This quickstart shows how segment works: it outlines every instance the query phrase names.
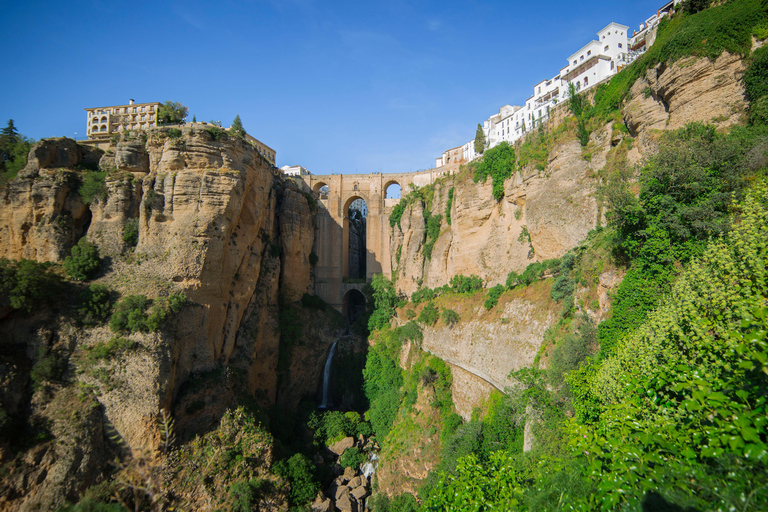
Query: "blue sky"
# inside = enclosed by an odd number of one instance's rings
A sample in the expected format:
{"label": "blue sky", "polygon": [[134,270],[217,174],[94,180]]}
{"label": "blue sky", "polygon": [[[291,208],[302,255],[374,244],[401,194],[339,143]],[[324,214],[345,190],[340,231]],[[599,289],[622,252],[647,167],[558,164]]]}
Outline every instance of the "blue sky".
{"label": "blue sky", "polygon": [[506,103],[522,104],[538,81],[555,75],[570,55],[596,36],[596,32],[613,20],[630,26],[630,31],[662,5],[660,0],[572,2],[436,1],[238,0],[172,2],[116,1],[25,2],[0,0],[0,49],[5,56],[0,91],[0,124],[12,118],[21,133],[34,138],[85,135],[85,108],[121,104],[133,97],[137,102],[174,100],[186,104],[199,121],[220,120],[227,127],[238,113],[247,131],[277,151],[278,166],[301,164],[314,173],[405,172],[431,167],[442,151],[473,139],[476,126]]}

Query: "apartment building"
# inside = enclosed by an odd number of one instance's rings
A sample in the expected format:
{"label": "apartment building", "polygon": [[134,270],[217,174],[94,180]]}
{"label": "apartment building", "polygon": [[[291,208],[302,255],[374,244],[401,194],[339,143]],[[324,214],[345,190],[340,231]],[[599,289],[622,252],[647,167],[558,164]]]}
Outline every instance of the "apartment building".
{"label": "apartment building", "polygon": [[84,109],[87,113],[87,135],[90,140],[108,139],[113,135],[128,130],[146,130],[157,125],[157,114],[162,103],[156,102],[136,104],[132,98],[127,105],[123,105]]}
{"label": "apartment building", "polygon": [[285,165],[280,168],[283,174],[291,176],[308,176],[312,174],[305,168],[299,165],[290,166]]}
{"label": "apartment building", "polygon": [[257,149],[258,153],[268,161],[274,167],[276,163],[276,151],[262,142],[250,135],[246,133],[245,139],[253,145]]}

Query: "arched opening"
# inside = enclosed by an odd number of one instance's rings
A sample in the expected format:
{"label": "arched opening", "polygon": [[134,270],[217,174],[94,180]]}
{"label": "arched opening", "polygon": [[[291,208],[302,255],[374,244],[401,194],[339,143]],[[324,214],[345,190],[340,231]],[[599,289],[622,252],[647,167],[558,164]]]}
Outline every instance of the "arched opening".
{"label": "arched opening", "polygon": [[343,240],[344,246],[343,277],[354,280],[364,280],[367,276],[367,216],[368,210],[366,201],[357,195],[347,200],[344,210],[344,223],[343,227],[344,233]]}
{"label": "arched opening", "polygon": [[317,182],[313,187],[313,191],[316,198],[321,199],[328,199],[329,193],[329,188],[327,184],[322,182]]}
{"label": "arched opening", "polygon": [[352,289],[345,294],[343,298],[342,309],[342,313],[349,323],[350,326],[366,312],[366,302],[364,294],[358,290]]}
{"label": "arched opening", "polygon": [[390,181],[385,186],[385,199],[401,199],[401,188],[400,184],[394,181]]}

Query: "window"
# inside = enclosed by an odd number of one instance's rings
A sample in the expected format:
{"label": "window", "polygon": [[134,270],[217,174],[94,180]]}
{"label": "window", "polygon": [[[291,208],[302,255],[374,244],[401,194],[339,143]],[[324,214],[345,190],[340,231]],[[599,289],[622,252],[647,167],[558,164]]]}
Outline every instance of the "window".
{"label": "window", "polygon": [[614,61],[611,61],[610,66],[610,70],[613,70],[614,68]]}
{"label": "window", "polygon": [[620,43],[618,43],[618,48],[623,48],[622,44]]}
{"label": "window", "polygon": [[577,63],[577,62],[575,59],[573,62],[573,65],[576,65]]}
{"label": "window", "polygon": [[591,50],[587,52],[587,56],[590,56],[591,54]]}
{"label": "window", "polygon": [[585,77],[584,80],[584,86],[587,86],[588,84],[588,77]]}
{"label": "window", "polygon": [[583,61],[584,60],[584,56],[582,56],[584,55],[580,56],[580,60]]}
{"label": "window", "polygon": [[606,45],[604,49],[604,51],[608,51],[609,49],[609,45]]}

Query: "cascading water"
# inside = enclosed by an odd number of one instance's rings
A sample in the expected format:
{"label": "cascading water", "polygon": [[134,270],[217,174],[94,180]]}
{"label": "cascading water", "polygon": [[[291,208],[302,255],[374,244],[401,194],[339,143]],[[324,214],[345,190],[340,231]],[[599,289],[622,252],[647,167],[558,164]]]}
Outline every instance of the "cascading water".
{"label": "cascading water", "polygon": [[333,357],[334,357],[338,341],[337,339],[332,345],[327,358],[324,368],[323,380],[322,395],[322,401],[320,407],[322,409],[326,409],[329,407],[330,381]]}

